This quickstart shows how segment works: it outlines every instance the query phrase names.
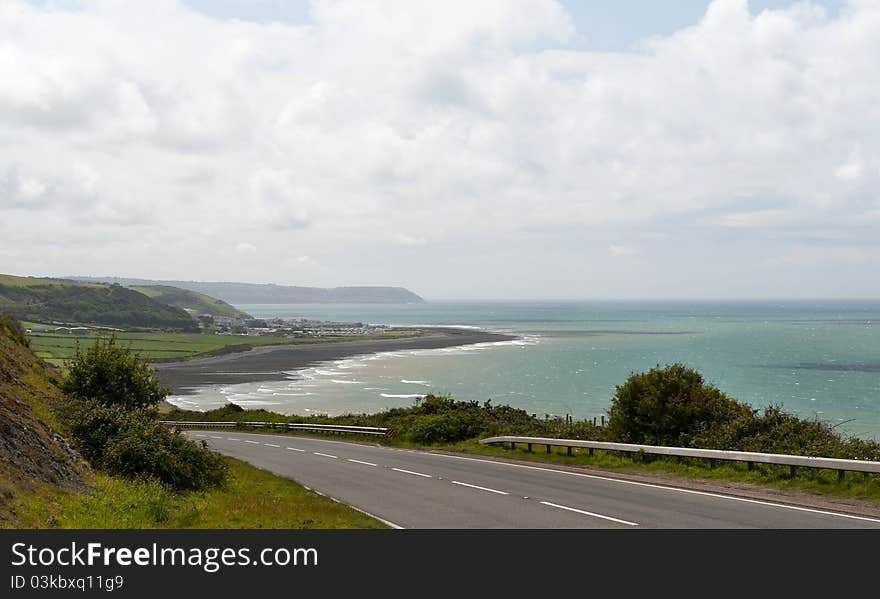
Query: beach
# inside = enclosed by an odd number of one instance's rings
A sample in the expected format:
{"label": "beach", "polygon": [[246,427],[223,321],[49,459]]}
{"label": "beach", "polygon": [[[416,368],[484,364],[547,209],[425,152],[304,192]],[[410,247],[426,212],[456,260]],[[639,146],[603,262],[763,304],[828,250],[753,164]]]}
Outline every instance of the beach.
{"label": "beach", "polygon": [[258,347],[245,351],[175,362],[160,362],[152,364],[162,385],[171,389],[173,395],[188,395],[200,388],[213,385],[228,385],[264,381],[277,381],[291,378],[289,372],[328,361],[341,359],[351,356],[402,350],[433,349],[512,340],[514,336],[469,329],[432,327],[422,336],[390,339],[322,342],[302,344]]}

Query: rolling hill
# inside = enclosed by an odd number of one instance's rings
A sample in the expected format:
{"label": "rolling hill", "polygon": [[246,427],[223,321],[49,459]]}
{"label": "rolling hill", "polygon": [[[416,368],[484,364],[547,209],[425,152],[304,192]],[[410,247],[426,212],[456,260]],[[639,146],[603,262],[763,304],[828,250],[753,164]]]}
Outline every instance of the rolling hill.
{"label": "rolling hill", "polygon": [[222,300],[197,292],[166,285],[145,285],[128,287],[145,295],[163,304],[172,306],[191,311],[196,314],[210,314],[214,316],[223,316],[233,318],[251,318],[251,316]]}
{"label": "rolling hill", "polygon": [[326,288],[226,282],[164,281],[111,277],[69,277],[78,281],[108,283],[115,283],[128,286],[140,286],[165,285],[202,293],[235,304],[282,303],[425,303],[424,298],[402,287],[368,286],[358,286]]}
{"label": "rolling hill", "polygon": [[198,328],[192,317],[183,309],[157,301],[139,292],[117,285],[78,282],[67,280],[0,275],[0,312],[5,312],[25,321],[75,323],[121,327],[154,328],[195,332]]}

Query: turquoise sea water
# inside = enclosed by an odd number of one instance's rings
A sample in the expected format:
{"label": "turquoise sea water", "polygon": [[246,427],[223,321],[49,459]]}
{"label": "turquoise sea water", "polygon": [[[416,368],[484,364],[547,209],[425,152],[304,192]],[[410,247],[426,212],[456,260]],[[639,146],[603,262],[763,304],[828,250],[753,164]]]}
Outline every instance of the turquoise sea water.
{"label": "turquoise sea water", "polygon": [[429,391],[452,394],[456,399],[507,403],[533,413],[595,418],[605,414],[614,390],[631,372],[679,361],[699,370],[707,380],[735,398],[757,407],[777,404],[801,416],[828,421],[848,433],[880,440],[880,301],[824,302],[608,302],[434,302],[416,305],[238,305],[255,316],[300,317],[408,325],[461,325],[514,333],[520,337],[518,341],[465,347],[388,353],[342,360],[292,373],[291,380],[205,389],[197,395],[171,399],[180,406],[205,410],[229,401],[291,414],[367,412],[408,404]]}

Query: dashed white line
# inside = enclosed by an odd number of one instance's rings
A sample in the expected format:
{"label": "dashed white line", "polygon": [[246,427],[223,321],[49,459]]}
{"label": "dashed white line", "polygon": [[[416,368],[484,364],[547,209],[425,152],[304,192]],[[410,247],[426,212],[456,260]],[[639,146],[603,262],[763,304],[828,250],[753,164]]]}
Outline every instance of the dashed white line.
{"label": "dashed white line", "polygon": [[360,464],[371,466],[377,466],[377,464],[359,460],[349,458],[347,461]]}
{"label": "dashed white line", "polygon": [[226,438],[227,440],[234,441],[238,441],[241,439],[235,438]]}
{"label": "dashed white line", "polygon": [[323,453],[317,452],[313,452],[314,456],[315,455],[336,459],[337,459],[337,456]]}
{"label": "dashed white line", "polygon": [[402,469],[396,468],[391,468],[391,470],[399,472],[417,476],[429,478],[434,478],[430,475],[421,473]]}
{"label": "dashed white line", "polygon": [[259,442],[250,440],[245,440],[244,442],[252,444],[259,444]]}
{"label": "dashed white line", "polygon": [[264,443],[265,446],[273,447],[278,448],[280,448],[280,445],[267,443]]}
{"label": "dashed white line", "polygon": [[509,493],[507,492],[480,486],[453,480],[452,483],[453,484],[476,489],[493,493],[501,495],[509,495]]}
{"label": "dashed white line", "polygon": [[566,506],[545,501],[539,502],[544,505],[581,514],[615,522],[630,526],[638,526],[638,523],[628,521],[600,514],[590,512]]}
{"label": "dashed white line", "polygon": [[301,452],[305,452],[305,450],[297,448],[291,447],[287,447],[285,448],[292,451]]}
{"label": "dashed white line", "polygon": [[500,461],[438,453],[424,452],[428,456],[479,462],[501,466],[532,470],[590,479],[601,480],[615,483],[656,489],[666,491],[710,497],[758,505],[838,517],[875,523],[880,523],[880,519],[854,515],[841,512],[835,512],[797,506],[709,492],[615,478],[569,471],[564,471],[546,467],[521,464]]}

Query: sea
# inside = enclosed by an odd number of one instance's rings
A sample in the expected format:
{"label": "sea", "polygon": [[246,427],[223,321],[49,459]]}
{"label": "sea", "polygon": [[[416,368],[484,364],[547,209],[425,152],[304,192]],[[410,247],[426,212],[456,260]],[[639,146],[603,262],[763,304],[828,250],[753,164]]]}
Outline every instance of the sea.
{"label": "sea", "polygon": [[337,414],[371,412],[412,404],[427,393],[452,395],[455,399],[508,404],[534,414],[600,419],[607,414],[615,389],[632,373],[677,362],[699,370],[705,380],[734,398],[758,408],[776,405],[801,417],[827,422],[845,434],[880,441],[880,301],[554,301],[434,301],[422,304],[253,304],[236,306],[255,316],[350,321],[379,324],[471,327],[516,335],[515,340],[430,350],[397,351],[350,357],[288,372],[289,380],[203,388],[193,395],[169,397],[170,402],[187,409],[207,410],[232,402],[247,408],[262,408],[286,414]]}

